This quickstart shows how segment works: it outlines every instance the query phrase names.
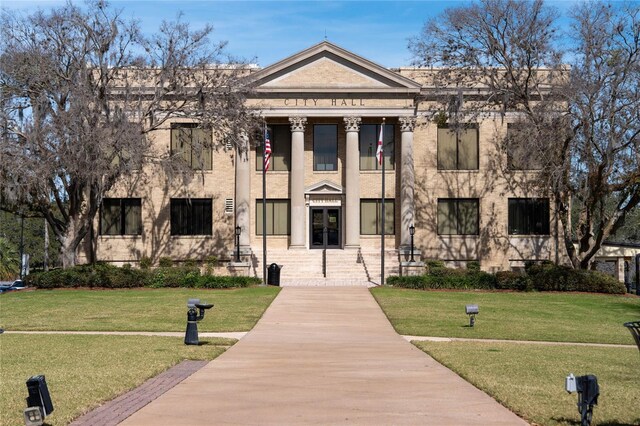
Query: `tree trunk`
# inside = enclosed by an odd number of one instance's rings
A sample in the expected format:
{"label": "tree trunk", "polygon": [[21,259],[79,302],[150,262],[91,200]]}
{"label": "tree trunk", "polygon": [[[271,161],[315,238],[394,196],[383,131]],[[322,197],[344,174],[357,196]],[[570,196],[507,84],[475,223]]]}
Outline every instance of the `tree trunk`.
{"label": "tree trunk", "polygon": [[72,244],[73,238],[67,236],[61,243],[61,251],[62,265],[64,269],[75,266],[76,264],[76,247]]}
{"label": "tree trunk", "polygon": [[44,271],[48,271],[49,261],[48,257],[49,249],[49,233],[47,220],[45,218],[44,223],[44,244],[43,265]]}

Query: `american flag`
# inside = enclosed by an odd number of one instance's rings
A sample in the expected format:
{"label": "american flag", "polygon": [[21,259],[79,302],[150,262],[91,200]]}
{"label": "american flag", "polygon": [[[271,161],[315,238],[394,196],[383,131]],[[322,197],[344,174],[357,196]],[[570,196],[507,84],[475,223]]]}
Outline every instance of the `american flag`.
{"label": "american flag", "polygon": [[382,165],[383,157],[383,137],[384,121],[383,123],[380,127],[380,131],[379,136],[377,147],[376,156],[379,165]]}
{"label": "american flag", "polygon": [[271,153],[272,153],[271,148],[270,138],[268,129],[265,129],[265,133],[264,154],[264,167],[265,173],[269,169]]}

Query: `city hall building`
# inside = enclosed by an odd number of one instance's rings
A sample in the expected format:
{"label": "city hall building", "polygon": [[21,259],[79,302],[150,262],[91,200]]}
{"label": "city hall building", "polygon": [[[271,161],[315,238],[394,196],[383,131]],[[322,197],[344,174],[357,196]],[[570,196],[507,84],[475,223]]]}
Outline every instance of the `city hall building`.
{"label": "city hall building", "polygon": [[[564,249],[558,246],[557,227],[551,200],[532,191],[530,183],[537,172],[518,167],[499,147],[516,115],[489,111],[455,132],[433,119],[443,107],[438,100],[442,93],[432,84],[434,70],[415,68],[388,69],[325,41],[265,68],[251,71],[256,90],[248,101],[264,117],[270,133],[272,156],[266,179],[266,204],[262,200],[262,146],[245,151],[229,147],[203,151],[200,163],[205,170],[188,183],[171,182],[159,170],[141,184],[112,191],[104,201],[99,220],[95,250],[98,260],[135,265],[144,256],[156,262],[163,256],[178,261],[203,260],[215,255],[229,272],[262,276],[263,231],[266,227],[268,250],[267,264],[274,262],[282,266],[283,279],[379,280],[380,273],[383,198],[385,202],[384,240],[386,274],[397,274],[408,265],[412,236],[415,245],[414,260],[438,259],[463,268],[469,261],[478,261],[484,271],[520,269],[526,260],[555,260],[564,256]],[[182,141],[207,135],[193,120],[177,117],[152,136],[156,149],[186,152],[185,160],[195,161]],[[384,118],[384,177],[376,156],[377,141]],[[239,227],[241,262],[233,262],[236,245],[235,226]],[[387,184],[382,195],[382,178]]]}

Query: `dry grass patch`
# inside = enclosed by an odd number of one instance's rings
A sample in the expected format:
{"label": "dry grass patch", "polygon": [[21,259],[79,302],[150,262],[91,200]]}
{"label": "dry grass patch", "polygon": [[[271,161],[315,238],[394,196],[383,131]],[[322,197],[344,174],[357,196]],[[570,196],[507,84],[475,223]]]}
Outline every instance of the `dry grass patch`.
{"label": "dry grass patch", "polygon": [[640,377],[638,373],[638,348],[620,348],[565,346],[551,346],[532,344],[457,342],[436,343],[432,342],[414,342],[415,345],[477,387],[486,392],[518,415],[538,425],[578,425],[580,417],[576,408],[577,394],[569,395],[564,390],[564,379],[570,371],[576,375],[595,374],[598,378],[600,389],[599,405],[594,408],[594,425],[640,425],[638,405],[640,398]]}
{"label": "dry grass patch", "polygon": [[32,335],[1,334],[0,339],[0,425],[5,426],[25,425],[22,415],[27,394],[25,382],[32,375],[45,374],[55,411],[46,420],[49,425],[65,425],[75,418],[129,390],[185,359],[208,360],[215,358],[236,341],[231,339],[203,339],[207,344],[199,346],[185,346],[181,338],[159,337],[124,336]]}

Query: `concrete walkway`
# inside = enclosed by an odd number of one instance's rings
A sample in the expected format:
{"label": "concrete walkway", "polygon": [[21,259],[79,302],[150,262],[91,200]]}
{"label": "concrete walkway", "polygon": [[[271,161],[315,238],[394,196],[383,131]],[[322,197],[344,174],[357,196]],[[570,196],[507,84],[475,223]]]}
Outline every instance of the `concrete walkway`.
{"label": "concrete walkway", "polygon": [[226,352],[124,421],[122,425],[179,425],[210,424],[244,425],[331,424],[342,423],[376,425],[384,424],[457,425],[469,424],[526,425],[524,421],[435,361],[396,334],[367,289],[362,287],[316,288],[284,288],[254,329]]}

